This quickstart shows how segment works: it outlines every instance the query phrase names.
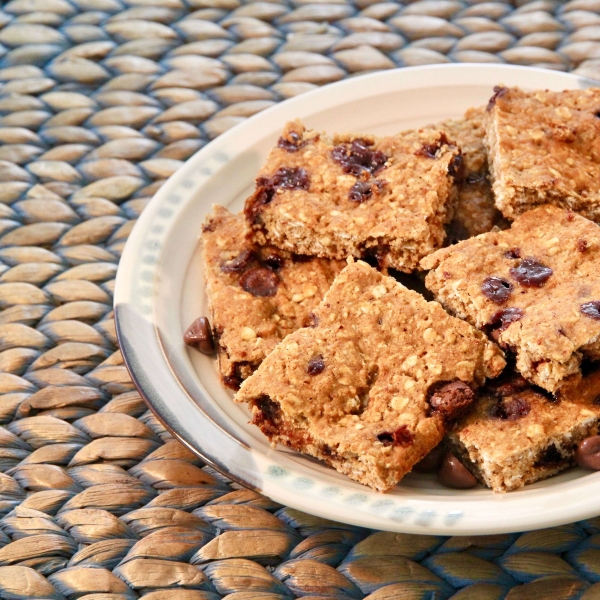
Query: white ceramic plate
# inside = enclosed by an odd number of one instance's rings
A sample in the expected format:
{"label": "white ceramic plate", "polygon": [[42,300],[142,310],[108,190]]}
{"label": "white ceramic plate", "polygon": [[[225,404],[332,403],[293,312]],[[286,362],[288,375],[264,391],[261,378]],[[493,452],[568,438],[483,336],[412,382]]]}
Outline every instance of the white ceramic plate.
{"label": "white ceramic plate", "polygon": [[300,117],[307,126],[321,130],[386,134],[460,115],[469,107],[486,104],[496,84],[517,85],[527,89],[546,88],[557,90],[590,86],[590,82],[574,76],[551,71],[501,65],[446,65],[409,68],[382,72],[340,82],[287,101],[257,115],[219,137],[191,158],[157,193],[137,223],[129,239],[119,267],[115,297],[117,330],[125,361],[138,388],[156,415],[179,440],[223,473],[281,503],[320,516],[370,528],[414,533],[459,534],[485,534],[520,531],[556,525],[600,514],[600,474],[576,470],[501,496],[481,487],[465,491],[448,490],[437,484],[433,476],[408,475],[391,493],[381,494],[354,482],[317,461],[284,448],[273,450],[257,428],[248,424],[249,411],[231,401],[231,394],[220,385],[214,360],[186,348],[181,339],[188,324],[206,312],[198,240],[201,223],[214,202],[238,211],[252,188],[257,171],[286,121]]}

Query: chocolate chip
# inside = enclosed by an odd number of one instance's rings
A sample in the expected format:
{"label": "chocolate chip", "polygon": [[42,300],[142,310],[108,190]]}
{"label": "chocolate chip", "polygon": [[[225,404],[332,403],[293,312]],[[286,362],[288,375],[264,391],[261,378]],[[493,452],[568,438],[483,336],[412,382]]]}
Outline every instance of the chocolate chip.
{"label": "chocolate chip", "polygon": [[597,395],[592,402],[593,405],[599,406],[600,404],[600,395]]}
{"label": "chocolate chip", "polygon": [[235,391],[239,390],[239,388],[244,378],[242,375],[242,367],[249,365],[250,363],[241,361],[243,362],[236,362],[233,367],[233,371],[231,375],[223,377],[223,382],[225,386]]}
{"label": "chocolate chip", "polygon": [[504,304],[507,300],[513,288],[512,284],[508,281],[502,278],[494,276],[487,277],[482,283],[481,288],[482,292],[488,299],[497,304]]}
{"label": "chocolate chip", "polygon": [[529,402],[524,398],[517,396],[504,399],[502,399],[491,409],[491,417],[512,421],[525,417],[529,413],[531,408]]}
{"label": "chocolate chip", "polygon": [[565,457],[562,455],[554,444],[552,444],[544,449],[540,456],[534,464],[535,467],[555,467],[561,463],[565,462]]}
{"label": "chocolate chip", "polygon": [[460,153],[453,157],[449,164],[448,169],[448,174],[457,182],[463,182],[465,175],[465,164],[463,155]]}
{"label": "chocolate chip", "polygon": [[282,420],[282,414],[280,405],[268,396],[263,394],[257,398],[252,402],[253,412],[251,423],[257,426],[266,434],[275,434],[279,432]]}
{"label": "chocolate chip", "polygon": [[268,395],[262,395],[255,400],[253,404],[255,406],[259,409],[262,414],[264,418],[271,420],[277,418],[280,414],[280,407],[278,403],[273,401]]}
{"label": "chocolate chip", "polygon": [[310,185],[308,173],[302,168],[295,167],[291,168],[286,167],[282,167],[270,178],[259,177],[256,181],[256,192],[247,200],[244,210],[247,219],[251,222],[257,222],[259,214],[263,207],[271,202],[278,188],[289,189],[301,189],[308,190]]}
{"label": "chocolate chip", "polygon": [[491,333],[495,333],[495,336],[491,336],[497,338],[501,332],[507,329],[510,325],[512,323],[520,320],[525,314],[523,310],[517,307],[512,307],[496,311],[492,317],[488,326],[487,326]]}
{"label": "chocolate chip", "polygon": [[248,266],[254,258],[254,254],[252,250],[245,249],[235,258],[225,262],[221,266],[221,270],[226,273],[239,273],[244,271]]}
{"label": "chocolate chip", "polygon": [[435,385],[430,391],[428,401],[431,407],[431,414],[437,413],[442,416],[445,422],[453,421],[465,415],[472,407],[475,401],[475,393],[468,385],[461,381],[454,381],[452,382],[441,382]]}
{"label": "chocolate chip", "polygon": [[500,398],[511,396],[528,388],[530,385],[524,377],[518,373],[505,371],[498,379],[489,381],[486,386],[486,390],[493,396]]}
{"label": "chocolate chip", "polygon": [[584,239],[579,239],[576,244],[576,248],[579,252],[583,253],[584,252],[588,249],[588,242]]}
{"label": "chocolate chip", "polygon": [[372,143],[364,139],[357,138],[349,145],[339,145],[334,148],[331,153],[333,160],[340,164],[345,173],[349,173],[357,177],[365,173],[375,174],[385,167],[388,158],[383,152],[371,150]]}
{"label": "chocolate chip", "polygon": [[315,376],[323,372],[325,368],[325,363],[322,355],[316,355],[309,360],[306,371],[310,375]]}
{"label": "chocolate chip", "polygon": [[288,133],[286,137],[280,137],[278,141],[278,147],[288,152],[295,152],[307,144],[307,141],[303,141],[301,135],[293,131]]}
{"label": "chocolate chip", "polygon": [[223,382],[225,386],[235,391],[238,391],[240,387],[241,383],[241,379],[238,377],[234,375],[230,376],[223,376]]}
{"label": "chocolate chip", "polygon": [[579,308],[582,314],[595,320],[600,320],[600,301],[593,301],[582,304]]}
{"label": "chocolate chip", "polygon": [[262,257],[261,260],[264,265],[273,270],[278,270],[282,268],[284,264],[285,260],[282,256],[273,251],[268,251],[265,256]]}
{"label": "chocolate chip", "polygon": [[245,272],[240,279],[240,286],[246,291],[258,297],[268,297],[273,296],[277,293],[277,289],[279,284],[279,278],[274,272],[266,268],[254,268]]}
{"label": "chocolate chip", "polygon": [[507,420],[517,420],[526,416],[530,412],[531,408],[530,404],[526,399],[517,396],[502,401],[503,407],[503,414],[505,414]]}
{"label": "chocolate chip", "polygon": [[511,268],[509,272],[512,277],[524,287],[542,287],[553,273],[553,270],[534,259],[530,258],[527,258],[522,260],[520,264],[516,267]]}
{"label": "chocolate chip", "polygon": [[373,195],[377,196],[386,182],[382,180],[376,180],[364,181],[360,181],[354,184],[350,190],[348,195],[349,201],[361,203],[371,199]]}
{"label": "chocolate chip", "polygon": [[212,332],[209,321],[206,317],[200,317],[193,322],[188,328],[184,334],[184,340],[185,344],[198,350],[204,354],[211,355],[214,353],[215,349]]}
{"label": "chocolate chip", "polygon": [[447,453],[443,458],[437,474],[437,478],[440,483],[447,487],[459,489],[466,489],[471,488],[477,485],[477,480],[469,470],[460,462],[458,458],[451,453]]}
{"label": "chocolate chip", "polygon": [[419,473],[427,473],[436,472],[440,467],[444,454],[443,444],[439,444],[423,458],[413,466],[412,471]]}
{"label": "chocolate chip", "polygon": [[432,144],[424,144],[420,149],[415,152],[415,155],[423,156],[429,158],[436,158],[436,154],[441,146],[436,143]]}
{"label": "chocolate chip", "polygon": [[308,190],[310,183],[308,175],[305,169],[298,167],[291,168],[281,167],[271,179],[271,186],[277,188],[290,189],[301,189]]}
{"label": "chocolate chip", "polygon": [[441,133],[438,138],[436,142],[429,144],[424,144],[420,149],[415,152],[415,155],[422,156],[429,158],[436,158],[437,153],[443,145],[449,145],[448,139],[444,133]]}
{"label": "chocolate chip", "polygon": [[405,447],[410,445],[414,442],[414,437],[413,435],[406,425],[402,425],[393,432],[382,432],[377,437],[380,442],[385,446],[395,445]]}
{"label": "chocolate chip", "polygon": [[501,86],[496,86],[493,88],[494,94],[490,99],[486,108],[487,111],[491,111],[497,100],[503,96],[508,92],[508,88]]}
{"label": "chocolate chip", "polygon": [[517,259],[521,258],[520,248],[514,247],[507,251],[504,255],[506,258],[513,259]]}
{"label": "chocolate chip", "polygon": [[263,178],[259,178],[257,181],[257,187],[255,193],[247,199],[244,209],[244,213],[246,217],[251,223],[255,223],[260,220],[259,215],[265,205],[269,204],[272,200],[275,192],[274,188],[267,187],[263,182],[267,182],[269,181]]}

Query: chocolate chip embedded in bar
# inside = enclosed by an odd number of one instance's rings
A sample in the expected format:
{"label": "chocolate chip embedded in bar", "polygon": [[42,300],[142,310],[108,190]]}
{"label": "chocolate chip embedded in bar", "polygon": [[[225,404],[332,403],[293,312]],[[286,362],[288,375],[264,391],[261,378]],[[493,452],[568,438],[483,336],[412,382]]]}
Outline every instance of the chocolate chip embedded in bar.
{"label": "chocolate chip embedded in bar", "polygon": [[541,204],[550,203],[573,210],[594,221],[600,221],[600,120],[598,116],[600,109],[600,88],[569,90],[559,92],[543,91],[525,92],[517,88],[497,88],[486,114],[486,143],[488,148],[493,185],[497,206],[507,218],[513,219],[524,212]]}
{"label": "chocolate chip embedded in bar", "polygon": [[475,393],[471,387],[461,381],[454,381],[450,383],[443,383],[430,390],[429,403],[433,411],[437,411],[443,418],[448,423],[452,422],[468,413],[471,409],[475,401]]}
{"label": "chocolate chip embedded in bar", "polygon": [[468,324],[447,314],[438,303],[429,301],[360,261],[348,265],[336,279],[320,305],[313,310],[313,326],[291,333],[275,348],[253,375],[243,383],[235,400],[248,403],[253,413],[253,421],[273,443],[280,443],[318,458],[354,479],[382,491],[390,489],[441,440],[448,426],[456,419],[469,411],[475,398],[474,390],[488,377],[496,377],[506,365],[500,349]]}
{"label": "chocolate chip embedded in bar", "polygon": [[[548,204],[528,212],[519,217],[508,230],[484,234],[439,251],[421,261],[422,268],[431,270],[426,279],[426,285],[450,311],[488,333],[492,339],[516,354],[516,368],[524,377],[550,392],[555,392],[567,377],[579,377],[582,358],[600,361],[600,226],[574,213]],[[585,252],[577,251],[583,240],[586,248]]]}
{"label": "chocolate chip embedded in bar", "polygon": [[[235,389],[255,370],[267,354],[289,333],[303,326],[310,312],[319,302],[335,277],[343,269],[344,263],[322,259],[299,260],[287,252],[270,247],[259,248],[249,241],[249,232],[243,215],[233,215],[224,208],[215,206],[212,214],[208,216],[202,233],[204,257],[204,268],[209,305],[222,380],[226,386]],[[188,337],[195,333],[194,342],[202,333],[197,325]],[[204,340],[202,348],[208,349],[208,341]]]}
{"label": "chocolate chip embedded in bar", "polygon": [[460,150],[443,132],[437,129],[425,129],[382,138],[362,135],[338,135],[331,138],[305,129],[299,121],[287,125],[277,145],[258,174],[255,192],[246,200],[245,211],[255,241],[260,244],[271,244],[294,253],[340,259],[352,256],[359,258],[373,257],[381,269],[393,268],[409,272],[417,267],[419,259],[442,246],[445,236],[444,225],[450,220],[455,192],[453,185],[462,175]]}
{"label": "chocolate chip embedded in bar", "polygon": [[[451,449],[480,481],[497,492],[513,490],[558,473],[573,465],[577,459],[587,464],[587,468],[600,468],[600,462],[595,455],[593,442],[588,442],[576,453],[579,444],[588,437],[597,435],[600,421],[600,406],[593,401],[600,393],[600,370],[576,382],[571,382],[565,386],[558,398],[551,399],[530,386],[508,389],[505,384],[503,393],[497,387],[485,388],[473,412],[458,423],[448,436]],[[518,374],[514,380],[520,382]],[[503,375],[505,383],[509,380]]]}

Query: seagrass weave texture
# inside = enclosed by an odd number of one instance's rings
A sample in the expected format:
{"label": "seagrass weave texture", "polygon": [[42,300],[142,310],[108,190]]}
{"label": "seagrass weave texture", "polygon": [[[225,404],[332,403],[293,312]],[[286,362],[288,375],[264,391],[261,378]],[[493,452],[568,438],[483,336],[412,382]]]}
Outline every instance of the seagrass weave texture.
{"label": "seagrass weave texture", "polygon": [[439,0],[408,2],[283,0],[247,2],[243,0],[11,0],[0,8],[0,394],[0,599],[170,600],[284,600],[292,597],[383,600],[468,599],[600,599],[600,519],[534,532],[476,538],[403,535],[369,531],[305,515],[231,483],[177,444],[148,411],[131,382],[118,351],[111,304],[117,263],[130,230],[152,195],[189,156],[228,128],[281,100],[344,77],[399,66],[457,61],[508,62],[576,72],[600,79],[600,0],[518,2]]}

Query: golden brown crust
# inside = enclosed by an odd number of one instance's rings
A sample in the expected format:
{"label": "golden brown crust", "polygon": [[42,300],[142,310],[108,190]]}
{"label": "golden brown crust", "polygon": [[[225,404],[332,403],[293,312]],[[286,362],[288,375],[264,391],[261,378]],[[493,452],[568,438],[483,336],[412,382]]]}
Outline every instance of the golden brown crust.
{"label": "golden brown crust", "polygon": [[[438,130],[428,129],[378,139],[367,135],[337,135],[331,138],[305,129],[299,121],[288,123],[282,135],[282,140],[297,140],[292,150],[276,146],[258,175],[256,192],[246,201],[245,211],[252,227],[254,239],[260,244],[269,243],[293,252],[339,259],[351,256],[362,258],[369,254],[376,257],[381,268],[393,267],[399,270],[410,271],[416,267],[420,259],[441,246],[445,238],[444,224],[450,220],[454,195],[452,172],[458,168],[459,149]],[[352,142],[358,139],[369,143],[368,150],[376,154],[377,168],[367,169],[357,167],[349,171],[333,156],[337,145],[341,147],[338,153],[350,152]],[[359,201],[349,199],[357,184],[369,185],[368,198]],[[277,176],[290,168],[298,175],[292,183],[276,186]]]}
{"label": "golden brown crust", "polygon": [[[219,367],[224,383],[230,387],[235,388],[258,367],[261,362],[287,334],[303,326],[310,311],[317,306],[333,280],[343,267],[343,262],[316,258],[305,260],[294,260],[291,254],[270,247],[258,248],[250,242],[248,229],[243,215],[234,215],[221,206],[215,206],[205,222],[202,235],[206,286],[213,329],[216,334]],[[245,250],[262,259],[276,253],[282,260],[282,267],[274,270],[278,283],[275,295],[266,297],[256,296],[240,287],[241,276],[251,268],[261,267],[262,262],[252,259],[236,271],[224,271],[223,266],[241,255]]]}
{"label": "golden brown crust", "polygon": [[[582,306],[600,299],[600,282],[598,275],[600,264],[600,227],[587,219],[551,205],[532,210],[518,218],[509,230],[484,234],[439,251],[423,260],[420,265],[425,269],[432,269],[426,278],[426,285],[449,310],[479,328],[494,327],[493,321],[499,318],[499,311],[507,309],[521,309],[524,313],[522,317],[507,325],[505,329],[496,331],[498,342],[516,352],[517,369],[522,375],[548,391],[555,392],[567,376],[579,375],[582,356],[597,361],[600,357],[600,321],[585,314]],[[532,258],[552,269],[552,274],[541,287],[525,287],[510,271],[520,266],[525,258]],[[502,278],[513,288],[504,303],[495,303],[482,292],[482,285],[488,277]]]}
{"label": "golden brown crust", "polygon": [[420,295],[405,288],[393,279],[382,275],[363,262],[350,263],[336,279],[320,305],[314,311],[316,326],[296,331],[280,343],[252,376],[243,383],[235,401],[248,403],[252,407],[255,422],[273,443],[281,443],[321,459],[356,480],[382,491],[390,489],[430,450],[439,443],[446,428],[439,412],[430,413],[428,394],[437,383],[459,380],[475,386],[482,384],[485,378],[498,376],[505,363],[501,351],[467,323],[451,317],[435,302],[427,302]]}
{"label": "golden brown crust", "polygon": [[600,89],[525,92],[517,88],[496,88],[497,92],[486,118],[486,144],[488,149],[496,204],[505,216],[512,219],[539,204],[550,203],[576,211],[594,221],[600,221],[600,189],[597,184],[600,177]]}

